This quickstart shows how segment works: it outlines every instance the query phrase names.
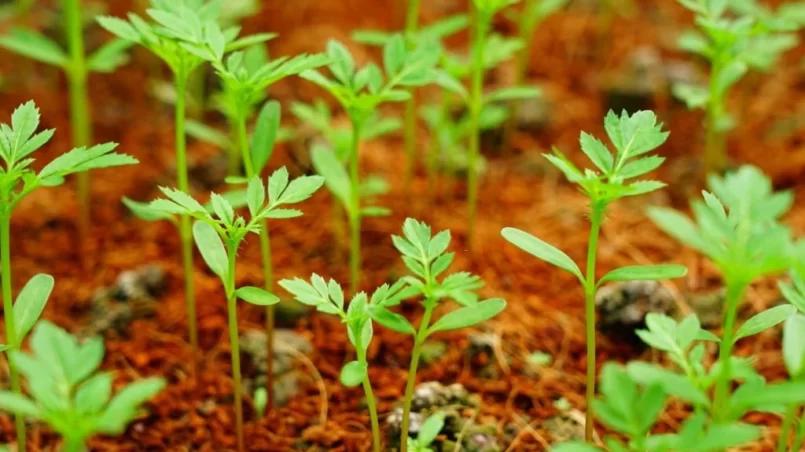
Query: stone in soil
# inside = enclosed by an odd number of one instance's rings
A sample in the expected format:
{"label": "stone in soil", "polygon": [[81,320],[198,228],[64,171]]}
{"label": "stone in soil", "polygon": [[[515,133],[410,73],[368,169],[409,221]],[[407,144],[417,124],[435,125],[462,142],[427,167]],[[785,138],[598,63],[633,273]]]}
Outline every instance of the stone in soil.
{"label": "stone in soil", "polygon": [[[300,376],[305,375],[294,368],[294,351],[303,354],[308,354],[313,350],[313,346],[307,338],[291,330],[277,329],[274,333],[274,356],[273,365],[275,406],[283,406],[298,393]],[[265,331],[252,329],[244,332],[240,337],[241,352],[244,357],[244,366],[252,372],[247,372],[244,381],[244,390],[251,394],[257,388],[266,386],[268,365],[267,341]]]}
{"label": "stone in soil", "polygon": [[645,326],[645,316],[649,313],[659,313],[673,316],[677,310],[673,295],[657,281],[627,281],[607,285],[598,290],[595,301],[598,314],[598,323],[599,329],[605,332],[621,332],[625,330],[631,332]]}

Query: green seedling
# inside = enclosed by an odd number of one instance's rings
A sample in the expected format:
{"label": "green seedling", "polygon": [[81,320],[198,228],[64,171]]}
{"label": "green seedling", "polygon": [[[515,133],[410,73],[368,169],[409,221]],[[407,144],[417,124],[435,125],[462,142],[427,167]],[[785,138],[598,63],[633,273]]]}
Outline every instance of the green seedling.
{"label": "green seedling", "polygon": [[415,438],[407,437],[407,448],[412,452],[436,452],[436,449],[431,446],[445,425],[444,413],[438,412],[428,417],[422,424]]}
{"label": "green seedling", "polygon": [[245,196],[250,216],[249,221],[236,214],[232,203],[224,197],[213,193],[211,199],[212,212],[184,192],[165,188],[160,189],[167,198],[154,200],[148,206],[149,211],[160,212],[165,215],[181,215],[194,218],[193,235],[197,246],[208,267],[221,279],[226,293],[233,374],[238,450],[244,451],[243,432],[242,392],[238,327],[236,303],[239,298],[256,305],[265,306],[276,304],[280,299],[266,290],[251,286],[236,288],[235,283],[236,255],[241,243],[249,233],[261,234],[262,230],[261,224],[268,219],[294,218],[302,215],[302,211],[286,208],[307,199],[325,182],[318,176],[302,176],[290,182],[287,170],[283,167],[269,177],[267,190],[259,176],[249,181]]}
{"label": "green seedling", "polygon": [[751,5],[753,2],[738,2],[699,0],[679,0],[682,5],[694,12],[699,30],[687,32],[680,37],[679,46],[683,49],[705,59],[710,65],[709,85],[705,86],[690,84],[679,84],[673,87],[674,94],[685,102],[689,108],[703,109],[706,113],[705,124],[706,137],[704,159],[705,174],[724,171],[727,163],[727,132],[736,125],[736,120],[727,110],[726,102],[729,90],[751,69],[765,71],[771,68],[782,53],[797,45],[798,39],[792,32],[798,28],[797,23],[785,15],[759,14],[750,7],[744,7],[736,16],[727,9],[734,5]]}
{"label": "green seedling", "polygon": [[611,271],[600,279],[596,279],[596,259],[600,229],[609,204],[621,198],[640,195],[660,189],[665,185],[658,181],[633,180],[658,168],[665,159],[656,155],[646,156],[666,141],[668,133],[663,131],[654,113],[650,111],[640,111],[631,116],[624,112],[619,116],[610,111],[604,122],[607,134],[615,149],[613,154],[603,142],[582,131],[580,138],[581,149],[597,168],[580,170],[558,151],[545,157],[564,174],[569,181],[577,184],[589,199],[591,229],[588,244],[586,272],[582,273],[578,265],[561,250],[521,230],[510,228],[503,229],[502,234],[506,240],[525,251],[544,261],[573,274],[584,288],[586,313],[587,359],[587,410],[585,436],[588,443],[592,440],[593,431],[596,358],[595,333],[595,294],[600,285],[609,281],[654,280],[682,277],[686,274],[686,268],[676,265],[628,266]]}
{"label": "green seedling", "polygon": [[[32,101],[19,106],[13,113],[10,124],[0,124],[0,156],[5,164],[0,170],[0,260],[2,264],[2,290],[6,338],[6,348],[17,348],[41,313],[53,284],[52,277],[40,274],[31,279],[19,295],[16,303],[12,303],[11,248],[10,224],[13,211],[25,197],[38,188],[57,186],[63,183],[66,176],[83,171],[138,163],[133,157],[113,152],[118,144],[108,143],[88,148],[76,148],[56,158],[46,165],[37,173],[31,167],[35,160],[31,156],[51,139],[55,131],[51,129],[36,133],[40,120],[39,110]],[[21,451],[25,451],[25,425],[21,416],[17,416],[16,422],[18,447]],[[10,380],[13,392],[20,394],[20,385],[16,367],[10,363]]]}
{"label": "green seedling", "polygon": [[17,351],[11,352],[11,359],[19,370],[26,378],[31,397],[24,396],[17,392],[0,391],[0,409],[46,423],[65,440],[61,449],[67,452],[87,452],[86,439],[98,434],[111,435],[122,434],[130,422],[140,414],[142,404],[152,398],[165,387],[164,378],[148,378],[131,383],[112,396],[114,375],[110,372],[98,372],[104,356],[103,338],[96,337],[82,343],[62,329],[47,321],[41,321],[34,330],[30,342],[33,354]]}
{"label": "green seedling", "polygon": [[405,282],[399,281],[392,286],[386,285],[381,286],[369,297],[363,292],[356,294],[345,309],[345,297],[341,286],[334,280],[327,280],[314,273],[309,283],[299,278],[279,281],[280,286],[289,292],[301,303],[315,307],[317,311],[337,316],[341,318],[346,327],[349,340],[355,350],[357,359],[349,362],[341,369],[340,382],[347,387],[363,386],[370,417],[374,452],[380,452],[382,445],[376,403],[368,373],[367,351],[373,336],[373,326],[369,311],[374,307],[392,306],[399,303],[401,297],[405,297]]}
{"label": "green seedling", "polygon": [[[405,34],[407,47],[409,52],[414,51],[416,46],[441,40],[462,30],[468,26],[470,18],[466,15],[455,15],[421,28],[418,25],[420,5],[420,0],[409,0]],[[411,88],[411,98],[406,102],[404,120],[404,144],[407,158],[406,177],[406,191],[407,193],[415,171],[416,149],[417,138],[416,133],[416,101]],[[359,30],[353,34],[353,39],[357,42],[370,45],[385,46],[395,35],[391,33],[373,30]]]}
{"label": "green seedling", "polygon": [[[58,67],[65,73],[68,81],[70,100],[71,122],[73,146],[78,147],[88,146],[92,141],[92,124],[88,98],[87,82],[90,72],[111,73],[128,61],[126,50],[131,44],[125,40],[113,39],[88,56],[85,51],[83,31],[83,25],[80,0],[63,0],[64,18],[68,51],[63,50],[60,45],[37,31],[25,28],[13,28],[8,35],[0,37],[0,47],[27,57],[31,59]],[[79,205],[78,227],[80,244],[86,243],[91,222],[90,209],[92,204],[89,172],[79,172],[77,186]]]}
{"label": "green seedling", "polygon": [[519,2],[519,0],[472,0],[475,10],[474,25],[472,29],[473,40],[470,52],[470,62],[469,67],[470,87],[469,91],[459,82],[448,74],[443,74],[439,81],[442,86],[460,96],[468,108],[470,122],[467,181],[468,187],[468,235],[471,247],[474,241],[474,235],[478,193],[478,170],[480,151],[480,121],[482,112],[486,104],[503,101],[533,97],[539,95],[539,89],[518,86],[503,88],[489,94],[484,94],[484,75],[490,59],[486,54],[490,32],[495,15],[505,8]]}
{"label": "green seedling", "polygon": [[[517,55],[515,73],[515,85],[520,86],[526,82],[530,59],[533,52],[534,33],[538,25],[567,4],[569,0],[525,0],[521,9],[510,9],[507,14],[508,18],[517,24],[517,28],[519,40],[525,44]],[[514,121],[510,120],[507,124],[504,134],[504,148],[508,149],[515,125]],[[513,118],[517,116],[517,108],[515,104]]]}
{"label": "green seedling", "polygon": [[[332,192],[336,185],[339,192],[334,195],[345,203],[350,225],[350,287],[352,293],[358,293],[360,280],[360,239],[361,217],[381,213],[374,209],[361,209],[360,188],[359,148],[367,120],[380,105],[387,102],[400,102],[408,100],[411,96],[406,88],[426,85],[434,80],[434,69],[440,52],[437,45],[423,45],[410,52],[406,48],[405,38],[398,34],[384,46],[383,57],[384,72],[376,64],[370,63],[360,69],[356,69],[354,59],[345,46],[337,41],[329,41],[327,48],[327,54],[331,61],[328,68],[333,78],[326,77],[316,70],[304,71],[301,76],[324,88],[333,95],[345,110],[352,124],[352,148],[349,154],[349,178],[346,191],[342,180],[331,180],[326,183]],[[325,170],[329,175],[338,172],[335,167],[329,166]],[[326,163],[338,162],[335,158]]]}
{"label": "green seedling", "polygon": [[[175,114],[175,143],[177,178],[177,186],[182,192],[189,193],[187,167],[185,122],[186,114],[187,86],[190,76],[208,60],[221,60],[225,52],[238,50],[270,38],[270,35],[257,35],[238,39],[238,28],[229,28],[222,31],[216,22],[223,2],[219,0],[208,2],[201,0],[152,0],[147,13],[155,23],[149,23],[137,15],[130,12],[127,21],[112,17],[101,17],[97,20],[103,27],[123,40],[143,46],[164,61],[172,71],[176,95]],[[192,375],[196,376],[196,364],[198,349],[193,268],[192,235],[189,216],[181,215],[179,229],[182,245],[182,254],[185,276],[185,294],[187,306],[189,337],[193,354]]]}
{"label": "green seedling", "polygon": [[[398,296],[395,301],[416,296],[422,298],[424,312],[417,330],[405,317],[388,309],[391,304],[384,306],[372,306],[369,313],[374,321],[391,330],[410,335],[415,338],[403,403],[403,414],[400,445],[402,452],[407,452],[411,404],[422,345],[433,333],[460,329],[480,324],[498,315],[506,307],[506,302],[499,298],[478,301],[476,291],[484,285],[479,277],[466,272],[457,272],[438,279],[449,267],[455,257],[454,253],[447,252],[451,239],[450,231],[446,230],[432,235],[430,226],[408,217],[403,226],[403,236],[392,236],[394,245],[401,254],[403,262],[413,275],[401,278],[408,286],[402,290],[403,296]],[[434,319],[435,310],[446,299],[452,299],[462,307]]]}
{"label": "green seedling", "polygon": [[715,384],[714,415],[716,421],[726,419],[729,410],[730,384],[733,374],[730,356],[735,342],[745,335],[735,325],[739,306],[743,300],[748,285],[757,278],[778,273],[789,267],[791,250],[793,246],[789,229],[778,221],[790,208],[794,199],[790,192],[773,192],[770,180],[757,167],[743,166],[739,170],[724,177],[710,176],[709,183],[711,192],[703,192],[704,201],[695,201],[691,204],[695,223],[683,214],[667,208],[652,208],[649,212],[651,219],[666,233],[709,258],[721,272],[726,288],[723,338],[720,343],[720,367]]}

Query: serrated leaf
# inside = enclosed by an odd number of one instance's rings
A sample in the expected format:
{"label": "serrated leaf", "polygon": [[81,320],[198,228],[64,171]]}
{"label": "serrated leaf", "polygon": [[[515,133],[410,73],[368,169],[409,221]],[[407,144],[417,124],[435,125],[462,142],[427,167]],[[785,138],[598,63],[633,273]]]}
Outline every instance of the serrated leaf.
{"label": "serrated leaf", "polygon": [[606,145],[599,140],[583,131],[580,136],[580,145],[582,150],[587,156],[604,174],[608,174],[612,171],[614,162],[612,155]]}
{"label": "serrated leaf", "polygon": [[294,204],[305,200],[311,197],[324,183],[325,179],[321,176],[302,176],[291,181],[287,188],[279,198],[278,203],[283,204]]}

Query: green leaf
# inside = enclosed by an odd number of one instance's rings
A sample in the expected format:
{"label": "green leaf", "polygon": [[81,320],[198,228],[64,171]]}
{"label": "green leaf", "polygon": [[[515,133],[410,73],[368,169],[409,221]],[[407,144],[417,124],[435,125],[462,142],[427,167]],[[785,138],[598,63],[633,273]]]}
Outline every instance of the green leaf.
{"label": "green leaf", "polygon": [[0,46],[10,51],[17,53],[34,60],[60,67],[66,67],[68,62],[68,57],[58,44],[42,34],[36,31],[20,28],[13,28],[6,36],[0,36]]}
{"label": "green leaf", "polygon": [[540,89],[535,87],[519,86],[512,86],[499,89],[487,95],[484,100],[487,103],[502,102],[514,100],[526,99],[539,97],[542,93]]}
{"label": "green leaf", "polygon": [[292,180],[277,202],[283,204],[291,204],[303,201],[309,198],[323,185],[325,180],[324,177],[318,176],[302,176]]}
{"label": "green leaf", "polygon": [[196,221],[193,226],[193,235],[197,246],[205,262],[210,269],[223,280],[227,278],[228,272],[228,260],[227,253],[219,235],[213,226],[207,223],[200,221]]}
{"label": "green leaf", "polygon": [[[296,300],[306,305],[315,306],[328,302],[328,298],[319,293],[311,284],[300,278],[295,278],[292,280],[286,279],[279,281],[279,285],[284,289],[293,295]],[[313,276],[316,277],[315,273]]]}
{"label": "green leaf", "polygon": [[612,171],[614,162],[612,155],[606,145],[599,140],[583,131],[580,136],[580,144],[582,150],[587,156],[604,174],[608,174]]}
{"label": "green leaf", "polygon": [[94,72],[107,73],[113,72],[118,68],[128,62],[128,56],[125,51],[133,44],[131,41],[120,39],[113,39],[105,44],[91,55],[87,58],[87,69]]}
{"label": "green leaf", "polygon": [[689,109],[705,108],[710,98],[710,93],[708,89],[703,86],[685,83],[676,83],[672,88],[673,95],[684,102]]}
{"label": "green leaf", "polygon": [[755,315],[742,324],[738,330],[735,337],[736,341],[743,338],[757,334],[783,322],[790,317],[796,312],[796,306],[785,304],[766,310]]}
{"label": "green leaf", "polygon": [[718,73],[715,82],[715,88],[719,96],[723,96],[727,89],[738,81],[748,70],[747,65],[743,62],[739,60],[733,60]]}
{"label": "green leaf", "polygon": [[140,405],[153,397],[165,387],[165,380],[161,378],[146,378],[132,383],[118,392],[108,405],[98,422],[99,429],[101,433],[116,435],[122,433],[126,426],[140,410]]}
{"label": "green leaf", "polygon": [[149,203],[145,203],[132,200],[126,197],[122,198],[123,204],[137,217],[145,221],[157,221],[166,220],[175,221],[174,216],[161,210],[153,209],[151,208]]}
{"label": "green leaf", "polygon": [[274,305],[280,301],[279,297],[276,296],[261,288],[250,286],[243,286],[245,287],[238,288],[235,293],[239,298],[249,303],[256,305],[265,306]]}
{"label": "green leaf", "polygon": [[383,53],[383,62],[386,73],[390,76],[398,73],[405,63],[406,56],[407,56],[405,40],[401,34],[395,34],[384,44]]}
{"label": "green leaf", "polygon": [[52,276],[45,274],[37,274],[29,280],[19,294],[13,306],[13,315],[17,330],[17,346],[20,345],[27,334],[38,320],[45,306],[52,291],[55,282]]}
{"label": "green leaf", "polygon": [[103,28],[122,39],[137,43],[141,42],[141,35],[129,22],[115,17],[105,16],[101,16],[97,18],[99,24]]}
{"label": "green leaf", "polygon": [[431,445],[443,428],[445,424],[445,415],[441,412],[436,412],[438,413],[431,414],[422,424],[417,434],[417,440],[421,445],[426,446]]}
{"label": "green leaf", "polygon": [[601,452],[604,450],[597,447],[580,442],[571,442],[567,443],[563,443],[551,448],[551,452]]}
{"label": "green leaf", "polygon": [[286,167],[281,167],[269,176],[268,183],[268,199],[270,204],[278,203],[279,198],[286,189],[289,182],[289,175]]}
{"label": "green leaf", "polygon": [[7,412],[31,417],[36,419],[40,418],[41,414],[38,407],[29,399],[21,395],[7,391],[0,391],[0,410]]}
{"label": "green leaf", "polygon": [[518,229],[508,227],[503,229],[501,233],[505,239],[524,251],[544,261],[569,272],[575,275],[580,281],[584,280],[580,268],[566,254],[557,248],[525,232]]}
{"label": "green leaf", "polygon": [[675,373],[671,371],[646,362],[635,361],[627,364],[627,371],[630,377],[635,381],[642,384],[647,385],[657,384],[661,385],[666,393],[680,398],[697,406],[709,406],[710,401],[707,395],[684,376]]}
{"label": "green leaf", "polygon": [[444,315],[428,329],[429,334],[440,331],[446,331],[459,329],[479,324],[492,318],[502,312],[506,305],[505,300],[498,298],[482,301],[475,305],[463,307]]}
{"label": "green leaf", "polygon": [[331,150],[323,146],[314,146],[311,153],[313,165],[317,173],[324,177],[324,183],[331,192],[344,206],[348,206],[349,211],[351,200],[351,193],[352,189],[348,173],[342,164]]}
{"label": "green leaf", "polygon": [[234,210],[232,206],[225,198],[218,194],[212,193],[210,202],[216,216],[226,225],[232,225],[234,221]]}
{"label": "green leaf", "polygon": [[650,265],[646,266],[628,266],[619,268],[608,273],[599,281],[599,284],[611,281],[648,281],[679,278],[687,275],[687,269],[679,265]]}
{"label": "green leaf", "polygon": [[94,414],[100,412],[109,400],[112,391],[113,373],[105,372],[94,375],[79,387],[75,394],[75,404],[76,410],[80,413]]}
{"label": "green leaf", "polygon": [[256,215],[264,205],[266,196],[266,190],[262,180],[258,177],[254,177],[249,181],[246,195],[248,208],[251,215]]}
{"label": "green leaf", "polygon": [[221,149],[230,149],[234,146],[227,134],[215,128],[209,126],[200,121],[195,120],[188,118],[185,124],[185,128],[187,135],[193,138],[213,145]]}
{"label": "green leaf", "polygon": [[406,318],[399,314],[393,312],[381,306],[375,306],[368,311],[372,319],[383,326],[394,331],[405,334],[415,335],[416,333],[414,328]]}
{"label": "green leaf", "polygon": [[350,361],[342,368],[340,375],[340,380],[343,385],[347,387],[354,387],[361,384],[367,376],[368,367],[366,362]]}
{"label": "green leaf", "polygon": [[669,235],[675,238],[681,242],[701,252],[706,252],[708,249],[706,242],[696,225],[686,216],[674,210],[665,208],[653,207],[648,209],[648,215],[653,222],[661,229]]}
{"label": "green leaf", "polygon": [[44,167],[38,176],[41,180],[55,175],[62,176],[78,172],[94,169],[134,164],[138,163],[138,160],[128,155],[113,152],[118,143],[106,143],[94,146],[88,149],[84,148],[77,148],[59,156]]}
{"label": "green leaf", "polygon": [[782,353],[785,365],[791,379],[800,378],[805,370],[805,318],[802,314],[796,313],[787,319],[784,325],[783,332]]}
{"label": "green leaf", "polygon": [[261,110],[256,121],[251,143],[251,153],[255,174],[260,174],[270,158],[273,152],[280,126],[281,116],[280,104],[276,101],[272,101],[266,102]]}

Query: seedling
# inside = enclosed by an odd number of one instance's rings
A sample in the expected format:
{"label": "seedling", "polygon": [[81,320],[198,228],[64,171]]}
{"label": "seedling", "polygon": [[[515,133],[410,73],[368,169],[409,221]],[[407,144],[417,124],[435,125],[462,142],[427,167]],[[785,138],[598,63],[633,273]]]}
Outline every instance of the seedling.
{"label": "seedling", "polygon": [[[795,264],[795,268],[791,272],[792,284],[780,283],[780,288],[785,298],[797,308],[798,312],[787,319],[784,325],[782,349],[783,359],[790,378],[795,381],[805,381],[805,325],[805,278],[803,278],[803,268],[797,268],[802,266],[802,261],[798,260]],[[782,452],[787,450],[794,451],[800,450],[805,439],[805,419],[797,418],[802,404],[789,401],[783,421],[777,451]],[[791,449],[787,449],[790,431],[794,423],[797,424]],[[805,242],[799,242],[799,258],[805,250],[801,245]]]}
{"label": "seedling", "polygon": [[[31,279],[19,295],[16,303],[12,303],[10,236],[10,222],[13,211],[26,196],[41,186],[49,187],[61,185],[67,175],[92,169],[134,164],[137,160],[127,155],[112,152],[118,145],[110,142],[87,149],[83,147],[74,149],[54,159],[37,173],[31,167],[35,160],[31,156],[51,139],[55,131],[51,129],[36,133],[39,126],[40,113],[33,101],[20,105],[13,113],[10,124],[0,124],[0,155],[5,165],[0,172],[0,260],[2,264],[2,290],[6,336],[5,349],[18,347],[41,313],[53,285],[52,277],[40,274]],[[25,451],[25,425],[21,416],[17,416],[16,421],[18,448]],[[10,381],[13,393],[20,394],[20,385],[16,367],[12,361],[10,366]]]}
{"label": "seedling", "polygon": [[621,198],[645,194],[662,188],[665,184],[655,181],[633,180],[658,168],[665,159],[656,155],[645,156],[664,143],[668,136],[652,111],[641,111],[630,116],[624,111],[620,117],[610,111],[604,121],[607,134],[615,149],[613,154],[603,142],[582,131],[580,138],[581,149],[597,168],[580,170],[558,151],[545,157],[563,173],[569,181],[577,184],[589,199],[591,210],[590,216],[591,228],[588,244],[586,272],[584,274],[572,259],[559,249],[523,231],[512,228],[503,229],[502,234],[509,242],[540,259],[576,276],[584,289],[586,312],[587,360],[587,409],[585,431],[586,442],[591,442],[593,433],[596,357],[595,334],[595,295],[599,285],[610,281],[655,280],[680,277],[686,275],[686,268],[677,265],[628,266],[611,271],[601,278],[596,280],[596,259],[600,229],[609,204]]}
{"label": "seedling", "polygon": [[696,201],[691,204],[695,223],[679,212],[664,208],[654,208],[649,211],[650,218],[664,231],[682,243],[698,251],[709,258],[721,272],[726,287],[724,331],[720,346],[720,372],[716,375],[714,407],[714,416],[717,421],[723,420],[728,416],[730,391],[729,383],[733,375],[730,357],[734,343],[746,335],[741,332],[745,325],[736,331],[735,324],[739,305],[749,284],[757,278],[781,272],[788,268],[793,246],[789,229],[778,221],[790,208],[794,199],[789,192],[773,192],[770,180],[757,167],[743,166],[739,170],[724,177],[711,176],[709,180],[711,192],[703,192],[704,201]]}
{"label": "seedling", "polygon": [[[797,29],[797,23],[783,15],[757,14],[750,2],[739,2],[696,0],[680,0],[681,4],[693,12],[700,29],[683,34],[679,41],[679,47],[705,59],[710,63],[710,75],[708,87],[691,84],[680,84],[674,87],[674,94],[685,102],[689,108],[703,109],[706,113],[705,124],[706,134],[704,160],[705,174],[724,171],[727,161],[726,139],[728,131],[734,127],[736,120],[727,110],[726,100],[730,88],[735,84],[751,69],[766,71],[772,67],[780,55],[797,44],[797,36],[791,33]],[[739,13],[738,17],[728,14],[728,8],[742,5],[750,5]]]}
{"label": "seedling", "polygon": [[[238,29],[232,28],[222,31],[216,22],[220,13],[221,0],[206,2],[202,0],[151,0],[151,8],[146,12],[154,21],[153,25],[135,14],[130,13],[127,21],[112,17],[102,17],[98,19],[101,26],[122,39],[145,47],[165,62],[172,71],[176,95],[175,114],[175,137],[177,184],[180,191],[189,194],[187,167],[185,126],[188,79],[205,61],[222,58],[225,52],[237,50],[270,38],[270,34],[237,39]],[[192,236],[189,216],[181,215],[179,228],[185,277],[185,292],[187,307],[189,337],[193,354],[192,376],[196,376],[196,361],[198,349],[193,272]]]}
{"label": "seedling", "polygon": [[[337,41],[329,41],[326,52],[331,62],[328,66],[333,78],[327,78],[316,70],[304,71],[301,76],[326,89],[337,99],[348,115],[352,124],[352,148],[349,155],[349,183],[344,185],[342,180],[330,180],[326,183],[332,192],[337,185],[339,192],[334,195],[345,203],[349,219],[351,236],[350,271],[350,289],[353,294],[359,291],[360,265],[360,230],[362,217],[385,212],[361,208],[359,154],[361,139],[367,120],[382,103],[407,101],[411,96],[404,88],[426,85],[432,81],[439,53],[437,45],[423,45],[410,52],[406,48],[405,38],[398,34],[384,46],[383,57],[386,81],[382,70],[372,62],[356,70],[354,59],[345,46]],[[330,175],[338,173],[342,165],[332,166],[336,159],[323,162],[329,166],[323,169]]]}
{"label": "seedling", "polygon": [[532,97],[538,95],[539,91],[533,88],[515,86],[504,88],[487,95],[483,93],[484,83],[484,74],[487,67],[487,58],[485,54],[488,44],[489,34],[494,16],[503,9],[519,2],[519,0],[472,0],[475,8],[475,18],[472,37],[470,72],[470,90],[468,91],[458,82],[442,79],[442,86],[449,89],[463,98],[467,105],[470,119],[469,145],[467,178],[468,188],[468,235],[471,246],[474,240],[475,220],[477,207],[478,189],[478,166],[480,151],[480,117],[486,103]]}
{"label": "seedling", "polygon": [[[526,82],[530,59],[533,52],[534,33],[537,26],[551,15],[565,6],[569,0],[526,0],[521,10],[509,9],[508,18],[514,21],[517,25],[519,40],[525,44],[517,56],[516,62],[515,85],[520,86]],[[508,148],[515,125],[514,119],[517,115],[518,106],[514,105],[515,111],[507,125],[504,136],[504,148]]]}
{"label": "seedling", "polygon": [[[407,49],[410,52],[414,51],[418,45],[439,41],[446,37],[462,30],[469,24],[469,17],[465,15],[455,15],[421,28],[418,26],[420,6],[420,0],[409,0],[407,13],[405,34]],[[408,192],[415,168],[417,138],[416,133],[416,104],[413,89],[409,89],[411,97],[406,103],[404,121],[404,144],[407,158],[406,177],[406,192]],[[373,30],[361,30],[353,33],[353,39],[357,42],[371,45],[384,46],[393,38],[394,34]]]}
{"label": "seedling", "polygon": [[376,404],[368,372],[367,351],[373,336],[373,327],[370,315],[371,307],[391,306],[399,303],[400,298],[405,296],[405,281],[399,281],[392,286],[382,285],[369,298],[363,291],[354,296],[345,311],[345,297],[341,286],[334,280],[326,281],[317,274],[313,274],[309,283],[299,278],[279,281],[280,286],[289,292],[301,303],[315,307],[318,311],[340,317],[346,326],[348,337],[355,350],[357,359],[349,362],[341,369],[340,380],[346,387],[363,386],[370,417],[373,441],[373,450],[377,452],[381,451],[381,439]]}
{"label": "seedling", "polygon": [[[111,73],[128,61],[126,50],[131,44],[125,40],[115,39],[110,41],[90,55],[86,57],[82,27],[81,0],[64,0],[63,5],[66,35],[68,47],[67,53],[55,42],[37,31],[25,28],[13,28],[8,35],[0,37],[0,46],[6,49],[34,60],[55,66],[61,69],[67,77],[70,96],[71,122],[73,146],[78,147],[88,146],[92,141],[92,124],[87,91],[87,80],[90,72]],[[78,226],[80,243],[85,244],[89,233],[91,201],[91,187],[89,173],[85,171],[78,173],[77,188],[79,205]]]}
{"label": "seedling", "polygon": [[[407,452],[411,403],[422,346],[430,335],[442,331],[456,330],[480,324],[500,313],[507,305],[503,299],[497,298],[479,301],[475,292],[484,285],[479,277],[466,272],[453,273],[439,280],[439,276],[448,269],[454,258],[454,253],[447,252],[452,237],[447,229],[432,236],[430,226],[408,217],[403,226],[403,236],[392,236],[394,245],[401,254],[403,261],[412,274],[401,279],[408,285],[394,303],[371,306],[369,313],[373,320],[385,327],[395,331],[413,336],[414,344],[403,404],[403,416],[401,428],[401,452]],[[423,298],[424,313],[417,330],[405,317],[387,309],[402,300],[415,296]],[[436,309],[444,299],[452,299],[462,306],[458,309],[447,313],[432,321]]]}
{"label": "seedling", "polygon": [[86,440],[95,434],[116,435],[122,434],[130,422],[140,414],[142,404],[152,398],[164,388],[166,382],[161,378],[147,378],[129,384],[112,397],[113,372],[98,372],[104,356],[103,338],[96,337],[82,343],[65,331],[44,319],[35,328],[31,338],[32,354],[15,351],[11,353],[11,360],[27,380],[31,398],[22,395],[18,392],[0,391],[0,409],[46,423],[64,439],[63,448],[65,452],[86,452]]}
{"label": "seedling", "polygon": [[226,293],[233,374],[238,450],[244,451],[243,433],[242,390],[236,302],[239,298],[256,305],[267,306],[275,304],[280,300],[268,291],[253,286],[235,287],[236,256],[241,243],[249,233],[261,234],[261,224],[268,219],[281,219],[302,216],[302,211],[285,207],[308,199],[325,182],[320,176],[303,176],[289,182],[288,171],[283,167],[269,177],[267,190],[259,176],[249,181],[246,197],[250,217],[248,221],[235,213],[232,203],[222,196],[213,193],[211,200],[212,212],[182,191],[165,188],[160,189],[168,199],[156,199],[148,205],[148,210],[169,215],[183,215],[194,218],[193,235],[197,246],[208,267],[221,279]]}
{"label": "seedling", "polygon": [[412,452],[436,452],[432,445],[444,426],[445,422],[443,413],[439,412],[428,417],[422,424],[415,438],[407,437],[408,449]]}

